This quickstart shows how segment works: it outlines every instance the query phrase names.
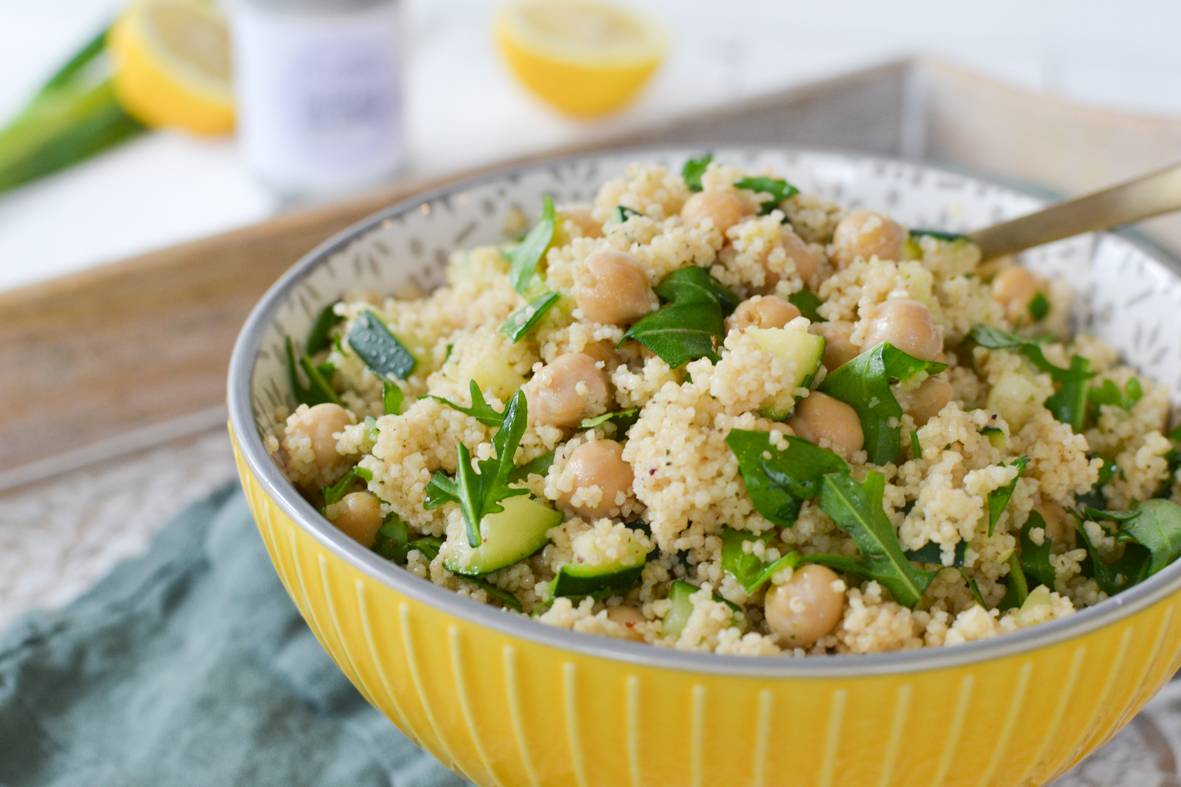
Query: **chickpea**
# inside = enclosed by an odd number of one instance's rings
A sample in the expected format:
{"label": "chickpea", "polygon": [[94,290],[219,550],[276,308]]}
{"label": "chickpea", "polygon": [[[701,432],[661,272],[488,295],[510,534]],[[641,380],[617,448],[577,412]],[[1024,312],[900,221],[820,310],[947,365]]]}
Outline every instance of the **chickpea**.
{"label": "chickpea", "polygon": [[740,303],[728,320],[728,330],[743,330],[749,327],[768,328],[777,328],[782,327],[800,315],[799,308],[777,296],[755,296]]}
{"label": "chickpea", "polygon": [[1034,511],[1040,514],[1045,522],[1045,529],[1046,537],[1056,543],[1074,544],[1076,535],[1073,517],[1062,506],[1045,500],[1034,507]]}
{"label": "chickpea", "polygon": [[587,355],[596,361],[602,361],[605,365],[609,365],[617,360],[617,354],[616,349],[613,343],[607,340],[600,340],[588,343],[582,347],[581,352]]}
{"label": "chickpea", "polygon": [[929,360],[939,360],[943,347],[942,338],[932,319],[927,307],[919,301],[908,299],[893,299],[877,305],[870,310],[868,316],[870,324],[864,343],[865,348],[871,348],[886,341],[914,357]]}
{"label": "chickpea", "polygon": [[817,444],[827,445],[847,459],[864,446],[864,434],[856,411],[849,405],[823,393],[814,391],[796,405],[795,414],[786,422],[796,435]]}
{"label": "chickpea", "polygon": [[575,427],[583,418],[605,411],[609,401],[608,382],[605,372],[598,368],[594,359],[583,353],[567,353],[556,358],[539,371],[525,387],[530,422],[561,427]]}
{"label": "chickpea", "polygon": [[724,234],[728,229],[741,221],[753,212],[747,201],[734,191],[727,190],[700,191],[690,197],[682,207],[681,218],[686,224],[695,225],[710,219],[715,228]]}
{"label": "chickpea", "polygon": [[945,374],[929,378],[910,392],[907,410],[919,426],[923,425],[931,418],[938,414],[950,401],[953,395],[953,389]]}
{"label": "chickpea", "polygon": [[845,600],[845,591],[834,589],[833,585],[840,578],[831,569],[818,565],[807,565],[795,571],[786,583],[774,586],[767,592],[764,601],[764,608],[767,625],[785,646],[808,647],[834,630],[842,617]]}
{"label": "chickpea", "polygon": [[627,604],[607,608],[606,617],[626,630],[624,638],[633,641],[644,642],[644,635],[636,628],[647,621],[640,610],[633,606]]}
{"label": "chickpea", "polygon": [[833,238],[834,257],[838,267],[845,267],[858,258],[868,259],[875,256],[882,260],[897,261],[903,258],[906,243],[909,237],[906,229],[896,222],[875,212],[864,210],[857,210],[848,214],[836,227]]}
{"label": "chickpea", "polygon": [[[794,231],[785,227],[782,240],[780,245],[794,264],[797,273],[807,287],[813,287],[816,283],[815,278],[821,262],[818,257],[812,250]],[[768,289],[772,288],[779,278],[775,276],[776,281],[768,281],[767,285]]]}
{"label": "chickpea", "polygon": [[575,288],[575,297],[578,306],[587,320],[598,323],[611,324],[625,324],[635,320],[652,310],[656,303],[646,275],[634,257],[628,253],[609,249],[603,249],[592,253],[586,259],[583,272]]}
{"label": "chickpea", "polygon": [[1038,293],[1043,290],[1043,282],[1025,267],[1018,265],[1014,265],[1001,271],[993,280],[991,287],[993,298],[1003,306],[1008,317],[1014,322],[1025,322],[1029,320],[1029,306]]}
{"label": "chickpea", "polygon": [[321,403],[309,408],[303,420],[295,425],[295,429],[309,438],[315,457],[316,465],[322,469],[328,469],[340,462],[342,456],[337,452],[335,435],[353,423],[353,419],[347,410],[335,403]]}
{"label": "chickpea", "polygon": [[339,502],[329,507],[327,512],[329,520],[338,528],[363,546],[372,547],[382,523],[382,514],[379,499],[369,492],[356,492],[345,495]]}
{"label": "chickpea", "polygon": [[[572,452],[568,460],[567,468],[575,480],[575,487],[569,495],[563,495],[561,502],[589,521],[619,513],[618,500],[621,493],[626,496],[631,490],[634,477],[632,467],[622,457],[623,446],[614,440],[604,439],[582,444]],[[597,486],[601,492],[600,500],[594,505],[571,503],[570,498],[576,490]]]}
{"label": "chickpea", "polygon": [[813,324],[810,330],[826,339],[823,360],[824,366],[830,371],[834,370],[858,355],[860,350],[850,339],[853,329],[852,323],[841,321],[831,321],[823,323]]}

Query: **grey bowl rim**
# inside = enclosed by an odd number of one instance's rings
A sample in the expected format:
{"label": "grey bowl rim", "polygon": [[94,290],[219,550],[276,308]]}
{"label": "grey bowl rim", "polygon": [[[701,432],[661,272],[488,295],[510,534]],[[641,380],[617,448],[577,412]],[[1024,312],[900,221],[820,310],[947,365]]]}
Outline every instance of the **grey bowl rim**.
{"label": "grey bowl rim", "polygon": [[[843,654],[819,656],[750,656],[681,651],[552,627],[519,614],[483,604],[419,578],[365,548],[331,525],[287,480],[267,453],[254,421],[251,403],[251,378],[263,335],[277,308],[286,301],[287,295],[315,268],[391,218],[416,210],[423,204],[529,171],[603,157],[635,156],[641,163],[645,155],[681,153],[690,150],[755,153],[772,150],[790,155],[816,154],[845,157],[862,163],[901,164],[972,181],[994,188],[1044,201],[1046,192],[912,159],[828,147],[729,143],[701,145],[655,143],[618,147],[511,163],[411,195],[371,214],[329,237],[299,259],[268,289],[249,314],[234,345],[226,386],[230,426],[245,464],[265,493],[298,525],[335,556],[401,594],[451,616],[547,647],[642,667],[735,677],[811,679],[904,674],[958,667],[1029,652],[1075,638],[1120,621],[1181,590],[1181,560],[1130,589],[1066,617],[1008,634],[959,645],[870,654]],[[1174,262],[1153,244],[1121,235],[1114,236],[1156,262],[1174,278],[1181,278]]]}

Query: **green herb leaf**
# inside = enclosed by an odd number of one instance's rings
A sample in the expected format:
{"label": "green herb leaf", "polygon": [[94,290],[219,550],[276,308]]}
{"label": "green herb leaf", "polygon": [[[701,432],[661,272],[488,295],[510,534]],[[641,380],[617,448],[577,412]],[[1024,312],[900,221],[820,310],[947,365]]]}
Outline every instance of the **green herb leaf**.
{"label": "green herb leaf", "polygon": [[724,326],[722,314],[717,302],[691,302],[680,304],[670,304],[646,316],[631,326],[624,336],[624,340],[631,339],[639,342],[652,351],[670,366],[676,368],[689,361],[704,357],[716,362],[718,358],[714,345],[722,339]]}
{"label": "green herb leaf", "polygon": [[510,266],[509,277],[513,288],[519,293],[523,294],[527,293],[540,263],[553,240],[556,223],[556,215],[552,198],[546,194],[543,198],[543,207],[541,217],[538,222],[519,243],[507,253]]}
{"label": "green herb leaf", "polygon": [[515,343],[521,340],[535,328],[548,310],[556,304],[561,296],[556,292],[547,292],[510,314],[500,328],[500,332],[508,337]]}
{"label": "green herb leaf", "polygon": [[962,570],[961,574],[976,603],[987,609],[988,605],[985,601],[976,579],[970,576],[966,570]]}
{"label": "green herb leaf", "polygon": [[483,542],[479,524],[485,515],[504,511],[499,501],[512,496],[527,494],[527,489],[508,486],[514,467],[514,457],[527,423],[527,406],[524,392],[518,389],[506,407],[500,427],[492,441],[495,457],[480,461],[478,474],[472,467],[470,453],[463,443],[457,443],[457,471],[455,485],[465,522],[469,544],[474,549]]}
{"label": "green herb leaf", "polygon": [[437,537],[419,537],[421,538],[411,540],[408,545],[409,550],[417,550],[429,561],[433,561],[437,556],[444,539]]}
{"label": "green herb leaf", "polygon": [[733,184],[735,188],[747,190],[757,193],[767,193],[771,198],[761,203],[760,208],[760,213],[765,215],[776,209],[785,200],[799,193],[798,189],[783,179],[768,177],[744,177]]}
{"label": "green herb leaf", "polygon": [[1091,387],[1087,393],[1088,403],[1095,408],[1105,405],[1117,407],[1126,410],[1130,410],[1139,402],[1143,395],[1142,385],[1137,377],[1132,377],[1127,382],[1122,392],[1116,383],[1110,379],[1104,379],[1100,385]]}
{"label": "green herb leaf", "polygon": [[522,465],[515,467],[509,475],[509,482],[515,482],[522,481],[532,475],[545,476],[548,472],[554,460],[554,452],[550,451]]}
{"label": "green herb leaf", "polygon": [[323,487],[322,492],[324,508],[336,503],[352,490],[356,483],[371,480],[372,474],[368,471],[355,465],[334,482]]}
{"label": "green herb leaf", "polygon": [[842,573],[867,578],[872,578],[870,567],[863,560],[843,555],[823,553],[814,553],[800,556],[800,564],[812,564],[823,565]]}
{"label": "green herb leaf", "polygon": [[718,281],[704,267],[690,266],[675,270],[664,277],[654,290],[662,301],[679,304],[696,303],[715,303],[721,308],[723,315],[729,315],[742,300]]}
{"label": "green herb leaf", "polygon": [[322,309],[318,314],[309,332],[305,346],[305,353],[313,355],[329,347],[331,343],[331,330],[343,320],[342,316],[335,313],[334,308],[337,302],[333,302]]}
{"label": "green herb leaf", "polygon": [[1113,595],[1141,581],[1146,577],[1150,559],[1149,551],[1138,544],[1130,543],[1126,544],[1124,553],[1119,559],[1106,564],[1091,540],[1082,521],[1077,523],[1077,534],[1088,555],[1081,565],[1083,575],[1094,579],[1100,588],[1109,595]]}
{"label": "green herb leaf", "polygon": [[634,216],[642,216],[645,214],[624,205],[616,205],[616,217],[618,222],[621,223],[625,222],[630,218]]}
{"label": "green herb leaf", "polygon": [[393,335],[379,317],[371,310],[366,310],[354,324],[348,335],[348,343],[355,353],[380,377],[392,376],[401,379],[406,379],[413,371],[417,362],[413,355]]}
{"label": "green herb leaf", "polygon": [[788,301],[799,309],[802,316],[806,317],[810,322],[817,323],[827,322],[819,313],[818,309],[824,302],[815,294],[807,290],[800,290],[788,296]]}
{"label": "green herb leaf", "polygon": [[870,470],[863,483],[859,484],[846,473],[829,473],[823,477],[820,496],[820,508],[832,519],[841,530],[852,536],[861,554],[868,575],[888,589],[898,603],[911,608],[917,604],[937,572],[918,569],[904,555],[893,525],[886,515],[882,504],[885,482],[881,474]]}
{"label": "green herb leaf", "polygon": [[886,342],[866,351],[839,367],[826,377],[819,390],[851,406],[858,413],[865,439],[865,446],[870,461],[876,464],[884,464],[894,461],[899,454],[901,434],[899,422],[903,412],[890,387],[892,382],[902,382],[920,373],[935,374],[946,368],[946,364],[915,358]]}
{"label": "green herb leaf", "polygon": [[469,392],[472,403],[471,407],[464,407],[446,398],[434,395],[427,395],[421,398],[431,399],[445,405],[450,408],[474,418],[481,423],[488,426],[499,426],[503,423],[504,414],[498,411],[487,402],[475,380],[470,380],[469,385]]}
{"label": "green herb leaf", "polygon": [[1039,291],[1034,296],[1030,301],[1027,308],[1033,322],[1040,322],[1047,316],[1050,310],[1050,304],[1045,294]]}
{"label": "green herb leaf", "polygon": [[910,434],[911,448],[911,453],[913,458],[918,459],[922,459],[922,448],[917,431],[918,430],[911,430]]}
{"label": "green herb leaf", "polygon": [[1145,576],[1151,576],[1181,556],[1181,507],[1169,500],[1151,499],[1140,503],[1132,510],[1124,512],[1087,509],[1087,516],[1093,519],[1104,519],[1119,522],[1118,540],[1132,544],[1138,544],[1148,550],[1149,558]]}
{"label": "green herb leaf", "polygon": [[[1055,586],[1055,570],[1050,561],[1051,543],[1044,519],[1038,512],[1034,511],[1029,516],[1020,533],[1019,546],[1020,563],[1026,576],[1033,579],[1037,584],[1045,586],[1052,591]],[[1042,528],[1044,533],[1042,544],[1035,544],[1030,537],[1030,531],[1035,528]]]}
{"label": "green herb leaf", "polygon": [[701,179],[713,159],[712,153],[706,153],[697,158],[691,158],[686,161],[681,170],[682,177],[685,183],[691,191],[698,192],[702,190],[702,186]]}
{"label": "green herb leaf", "polygon": [[1057,383],[1081,379],[1088,379],[1094,375],[1087,371],[1060,367],[1052,363],[1045,357],[1040,343],[997,328],[977,324],[970,331],[969,338],[979,345],[991,349],[1010,349],[1018,352],[1028,359],[1038,370],[1047,374]]}
{"label": "green herb leaf", "polygon": [[578,428],[583,430],[595,428],[609,422],[614,422],[618,427],[620,431],[624,431],[634,423],[640,408],[629,408],[601,414],[581,420]]}
{"label": "green herb leaf", "polygon": [[[338,398],[320,369],[306,355],[300,358],[297,366],[291,340],[288,336],[285,340],[285,351],[288,376],[294,397],[299,403],[311,406],[325,402],[340,403]],[[302,369],[308,379],[309,383],[306,387],[301,382],[297,368]]]}
{"label": "green herb leaf", "polygon": [[767,565],[755,555],[745,551],[744,544],[750,541],[759,540],[767,541],[771,533],[760,535],[724,528],[722,535],[722,545],[721,562],[723,570],[731,574],[744,589],[748,595],[753,595],[781,570],[788,567],[795,567],[801,563],[801,554],[792,551]]}
{"label": "green herb leaf", "polygon": [[758,512],[775,524],[785,527],[794,525],[804,501],[815,498],[820,492],[821,481],[827,473],[848,472],[848,465],[837,454],[796,436],[783,436],[789,447],[784,451],[773,445],[769,432],[734,429],[726,436],[726,442],[738,460],[740,473],[752,503]]}
{"label": "green herb leaf", "polygon": [[1005,508],[1008,504],[1016,488],[1018,480],[1024,473],[1029,461],[1029,457],[1023,456],[1016,459],[1012,464],[1017,470],[1016,476],[1007,484],[989,492],[987,498],[988,520],[988,535],[993,536],[995,528]]}
{"label": "green herb leaf", "polygon": [[523,613],[523,607],[519,599],[513,594],[480,577],[457,575],[464,581],[482,589],[490,597],[498,601],[504,606]]}
{"label": "green herb leaf", "polygon": [[1074,432],[1081,433],[1085,425],[1087,410],[1087,382],[1092,375],[1089,371],[1090,360],[1076,354],[1072,359],[1069,371],[1073,376],[1063,380],[1056,392],[1045,400],[1044,405],[1059,421],[1070,425]]}
{"label": "green herb leaf", "polygon": [[404,393],[401,388],[387,379],[383,379],[383,409],[385,414],[391,414],[396,415],[403,413]]}
{"label": "green herb leaf", "polygon": [[1006,591],[998,606],[1001,611],[1005,610],[1020,607],[1025,601],[1028,596],[1028,584],[1018,555],[1015,550],[1008,559],[1009,572],[1006,581]]}
{"label": "green herb leaf", "polygon": [[459,495],[455,480],[441,471],[434,471],[427,487],[426,498],[424,502],[424,509],[432,510],[448,503],[459,503]]}
{"label": "green herb leaf", "polygon": [[409,539],[409,530],[407,524],[395,513],[391,513],[384,518],[372,548],[379,555],[400,565],[406,565]]}
{"label": "green herb leaf", "polygon": [[[908,550],[904,552],[905,556],[913,562],[942,565],[942,546],[935,542],[929,542],[917,550]],[[959,540],[954,549],[952,567],[963,568],[968,542]]]}
{"label": "green herb leaf", "polygon": [[924,228],[913,228],[908,231],[911,238],[930,237],[942,241],[948,242],[967,241],[971,240],[968,236],[960,233],[950,232]]}

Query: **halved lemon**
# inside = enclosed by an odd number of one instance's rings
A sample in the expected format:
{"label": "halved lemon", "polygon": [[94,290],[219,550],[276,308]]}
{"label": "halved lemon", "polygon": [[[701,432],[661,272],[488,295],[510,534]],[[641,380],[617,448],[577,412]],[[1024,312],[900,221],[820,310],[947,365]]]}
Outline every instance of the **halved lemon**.
{"label": "halved lemon", "polygon": [[573,116],[588,117],[601,115],[617,110],[632,100],[662,61],[666,49],[664,35],[653,23],[631,12],[601,0],[513,0],[502,5],[495,21],[495,37],[509,67],[526,88],[556,109]]}
{"label": "halved lemon", "polygon": [[226,22],[213,5],[193,0],[151,0],[133,3],[112,27],[108,39],[108,48],[115,64],[114,86],[117,98],[129,113],[148,126],[177,128],[201,135],[226,134],[233,129],[235,116],[231,79],[229,33]]}

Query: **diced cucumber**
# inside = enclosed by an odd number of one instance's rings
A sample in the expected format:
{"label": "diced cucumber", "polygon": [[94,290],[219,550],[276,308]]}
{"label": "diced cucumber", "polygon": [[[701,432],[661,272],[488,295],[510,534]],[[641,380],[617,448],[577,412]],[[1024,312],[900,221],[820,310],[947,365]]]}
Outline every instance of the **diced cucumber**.
{"label": "diced cucumber", "polygon": [[755,328],[747,331],[761,349],[779,358],[789,371],[789,377],[783,381],[783,389],[760,408],[761,414],[774,420],[786,418],[793,411],[795,403],[794,391],[811,383],[822,361],[826,340],[822,337],[803,330],[788,328]]}
{"label": "diced cucumber", "polygon": [[616,560],[597,564],[571,563],[562,566],[551,586],[551,596],[577,597],[596,595],[613,595],[628,591],[639,581],[648,554],[643,545],[633,541],[625,555]]}
{"label": "diced cucumber", "polygon": [[480,547],[472,548],[463,534],[448,539],[442,549],[446,568],[456,574],[472,576],[487,574],[523,560],[541,549],[548,540],[548,531],[562,520],[561,513],[528,496],[516,496],[501,500],[504,511],[484,516],[480,526],[482,541]]}
{"label": "diced cucumber", "polygon": [[492,394],[505,403],[527,381],[504,358],[494,355],[487,355],[480,359],[470,371],[471,376],[484,392]]}
{"label": "diced cucumber", "polygon": [[[690,597],[699,591],[699,587],[683,580],[677,580],[672,583],[667,599],[671,602],[671,608],[664,620],[663,627],[664,635],[670,637],[679,637],[693,610],[693,606]],[[714,593],[713,597],[715,601],[723,602],[734,611],[734,625],[743,627],[746,621],[739,606]]]}

